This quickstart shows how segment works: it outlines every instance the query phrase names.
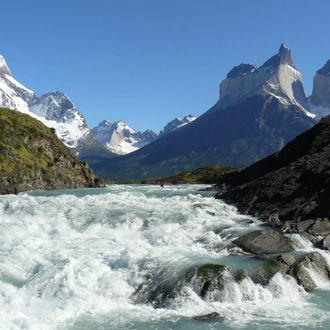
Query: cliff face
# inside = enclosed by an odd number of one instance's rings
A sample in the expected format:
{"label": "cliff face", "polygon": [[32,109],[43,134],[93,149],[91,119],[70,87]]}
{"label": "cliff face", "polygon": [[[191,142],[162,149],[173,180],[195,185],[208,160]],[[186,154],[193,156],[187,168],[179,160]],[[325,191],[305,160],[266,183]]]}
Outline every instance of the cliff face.
{"label": "cliff face", "polygon": [[18,193],[23,191],[41,189],[81,188],[88,187],[100,187],[104,186],[104,181],[93,173],[86,162],[80,161],[75,157],[71,153],[55,135],[55,130],[45,126],[40,122],[27,115],[8,109],[0,108],[0,194],[5,194]]}
{"label": "cliff face", "polygon": [[326,107],[330,107],[330,60],[328,60],[326,64],[321,69],[317,71],[313,81],[313,90],[311,98],[313,104],[319,106]]}

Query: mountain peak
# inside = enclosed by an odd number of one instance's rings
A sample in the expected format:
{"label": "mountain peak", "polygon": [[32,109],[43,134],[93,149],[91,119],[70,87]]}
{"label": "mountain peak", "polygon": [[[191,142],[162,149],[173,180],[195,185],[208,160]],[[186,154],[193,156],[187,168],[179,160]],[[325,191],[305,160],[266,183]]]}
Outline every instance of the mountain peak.
{"label": "mountain peak", "polygon": [[0,76],[2,76],[6,74],[11,76],[11,73],[9,69],[3,56],[1,54],[0,57]]}
{"label": "mountain peak", "polygon": [[257,70],[257,67],[253,64],[246,64],[242,63],[238,66],[234,66],[234,68],[227,74],[226,78],[235,78],[246,75],[247,74],[252,73]]}
{"label": "mountain peak", "polygon": [[[330,81],[330,60],[328,60],[324,66],[316,72],[316,75],[314,76],[313,83],[313,89],[311,97],[311,102],[315,105],[319,107],[320,106],[328,110],[325,111],[328,112],[330,107],[330,101],[329,86],[328,88]],[[325,115],[324,114],[324,111],[320,112],[321,116]]]}
{"label": "mountain peak", "polygon": [[293,68],[295,68],[294,64],[291,58],[291,49],[287,46],[282,43],[279,49],[279,53],[273,56],[262,65],[262,67],[274,67],[278,66],[282,64],[286,64],[292,67]]}
{"label": "mountain peak", "polygon": [[324,66],[320,69],[317,72],[317,74],[323,75],[330,76],[330,60],[328,60]]}

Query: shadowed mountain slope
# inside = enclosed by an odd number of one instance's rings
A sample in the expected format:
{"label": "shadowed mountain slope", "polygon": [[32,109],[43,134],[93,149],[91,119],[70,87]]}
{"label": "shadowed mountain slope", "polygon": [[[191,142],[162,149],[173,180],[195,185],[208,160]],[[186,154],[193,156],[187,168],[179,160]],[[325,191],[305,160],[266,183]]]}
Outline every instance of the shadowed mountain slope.
{"label": "shadowed mountain slope", "polygon": [[267,220],[277,223],[290,220],[294,223],[306,220],[330,218],[330,116],[327,116],[313,127],[300,135],[290,142],[280,151],[257,162],[242,170],[225,174],[220,186],[220,191],[216,196],[229,203],[237,206],[242,213],[260,216]]}

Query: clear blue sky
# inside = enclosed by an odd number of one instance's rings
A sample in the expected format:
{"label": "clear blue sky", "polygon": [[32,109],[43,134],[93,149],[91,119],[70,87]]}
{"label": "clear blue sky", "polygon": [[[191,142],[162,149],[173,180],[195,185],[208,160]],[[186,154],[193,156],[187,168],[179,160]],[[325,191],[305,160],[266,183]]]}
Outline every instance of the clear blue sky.
{"label": "clear blue sky", "polygon": [[51,91],[60,91],[68,95],[85,117],[91,129],[104,119],[111,121],[122,119],[135,130],[153,129],[157,134],[169,120],[189,114],[199,116],[211,107],[218,99],[220,83],[232,67],[244,63],[253,63],[258,66],[262,65],[268,58],[277,53],[282,42],[290,47],[296,68],[302,72],[305,89],[309,95],[312,90],[312,81],[316,71],[330,58],[330,0],[227,0],[56,0],[2,0],[0,4],[1,47],[0,52],[4,57],[14,77],[38,96]]}

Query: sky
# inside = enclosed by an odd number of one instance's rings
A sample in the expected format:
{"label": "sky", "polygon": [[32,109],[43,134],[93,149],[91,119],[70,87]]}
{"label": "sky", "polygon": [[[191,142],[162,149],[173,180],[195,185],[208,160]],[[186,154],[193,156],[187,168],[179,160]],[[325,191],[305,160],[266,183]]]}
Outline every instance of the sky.
{"label": "sky", "polygon": [[296,67],[302,74],[304,86],[307,93],[311,94],[314,74],[330,59],[330,0],[146,0],[0,0],[1,18],[0,22],[1,36],[0,54],[4,57],[14,78],[38,96],[51,91],[60,91],[67,95],[86,119],[88,125],[91,129],[105,119],[110,121],[123,120],[132,128],[138,131],[150,129],[157,133],[172,119],[190,114],[200,116],[219,100],[219,85],[233,67],[243,63],[252,63],[258,66],[277,53],[282,42],[291,48],[291,55]]}

